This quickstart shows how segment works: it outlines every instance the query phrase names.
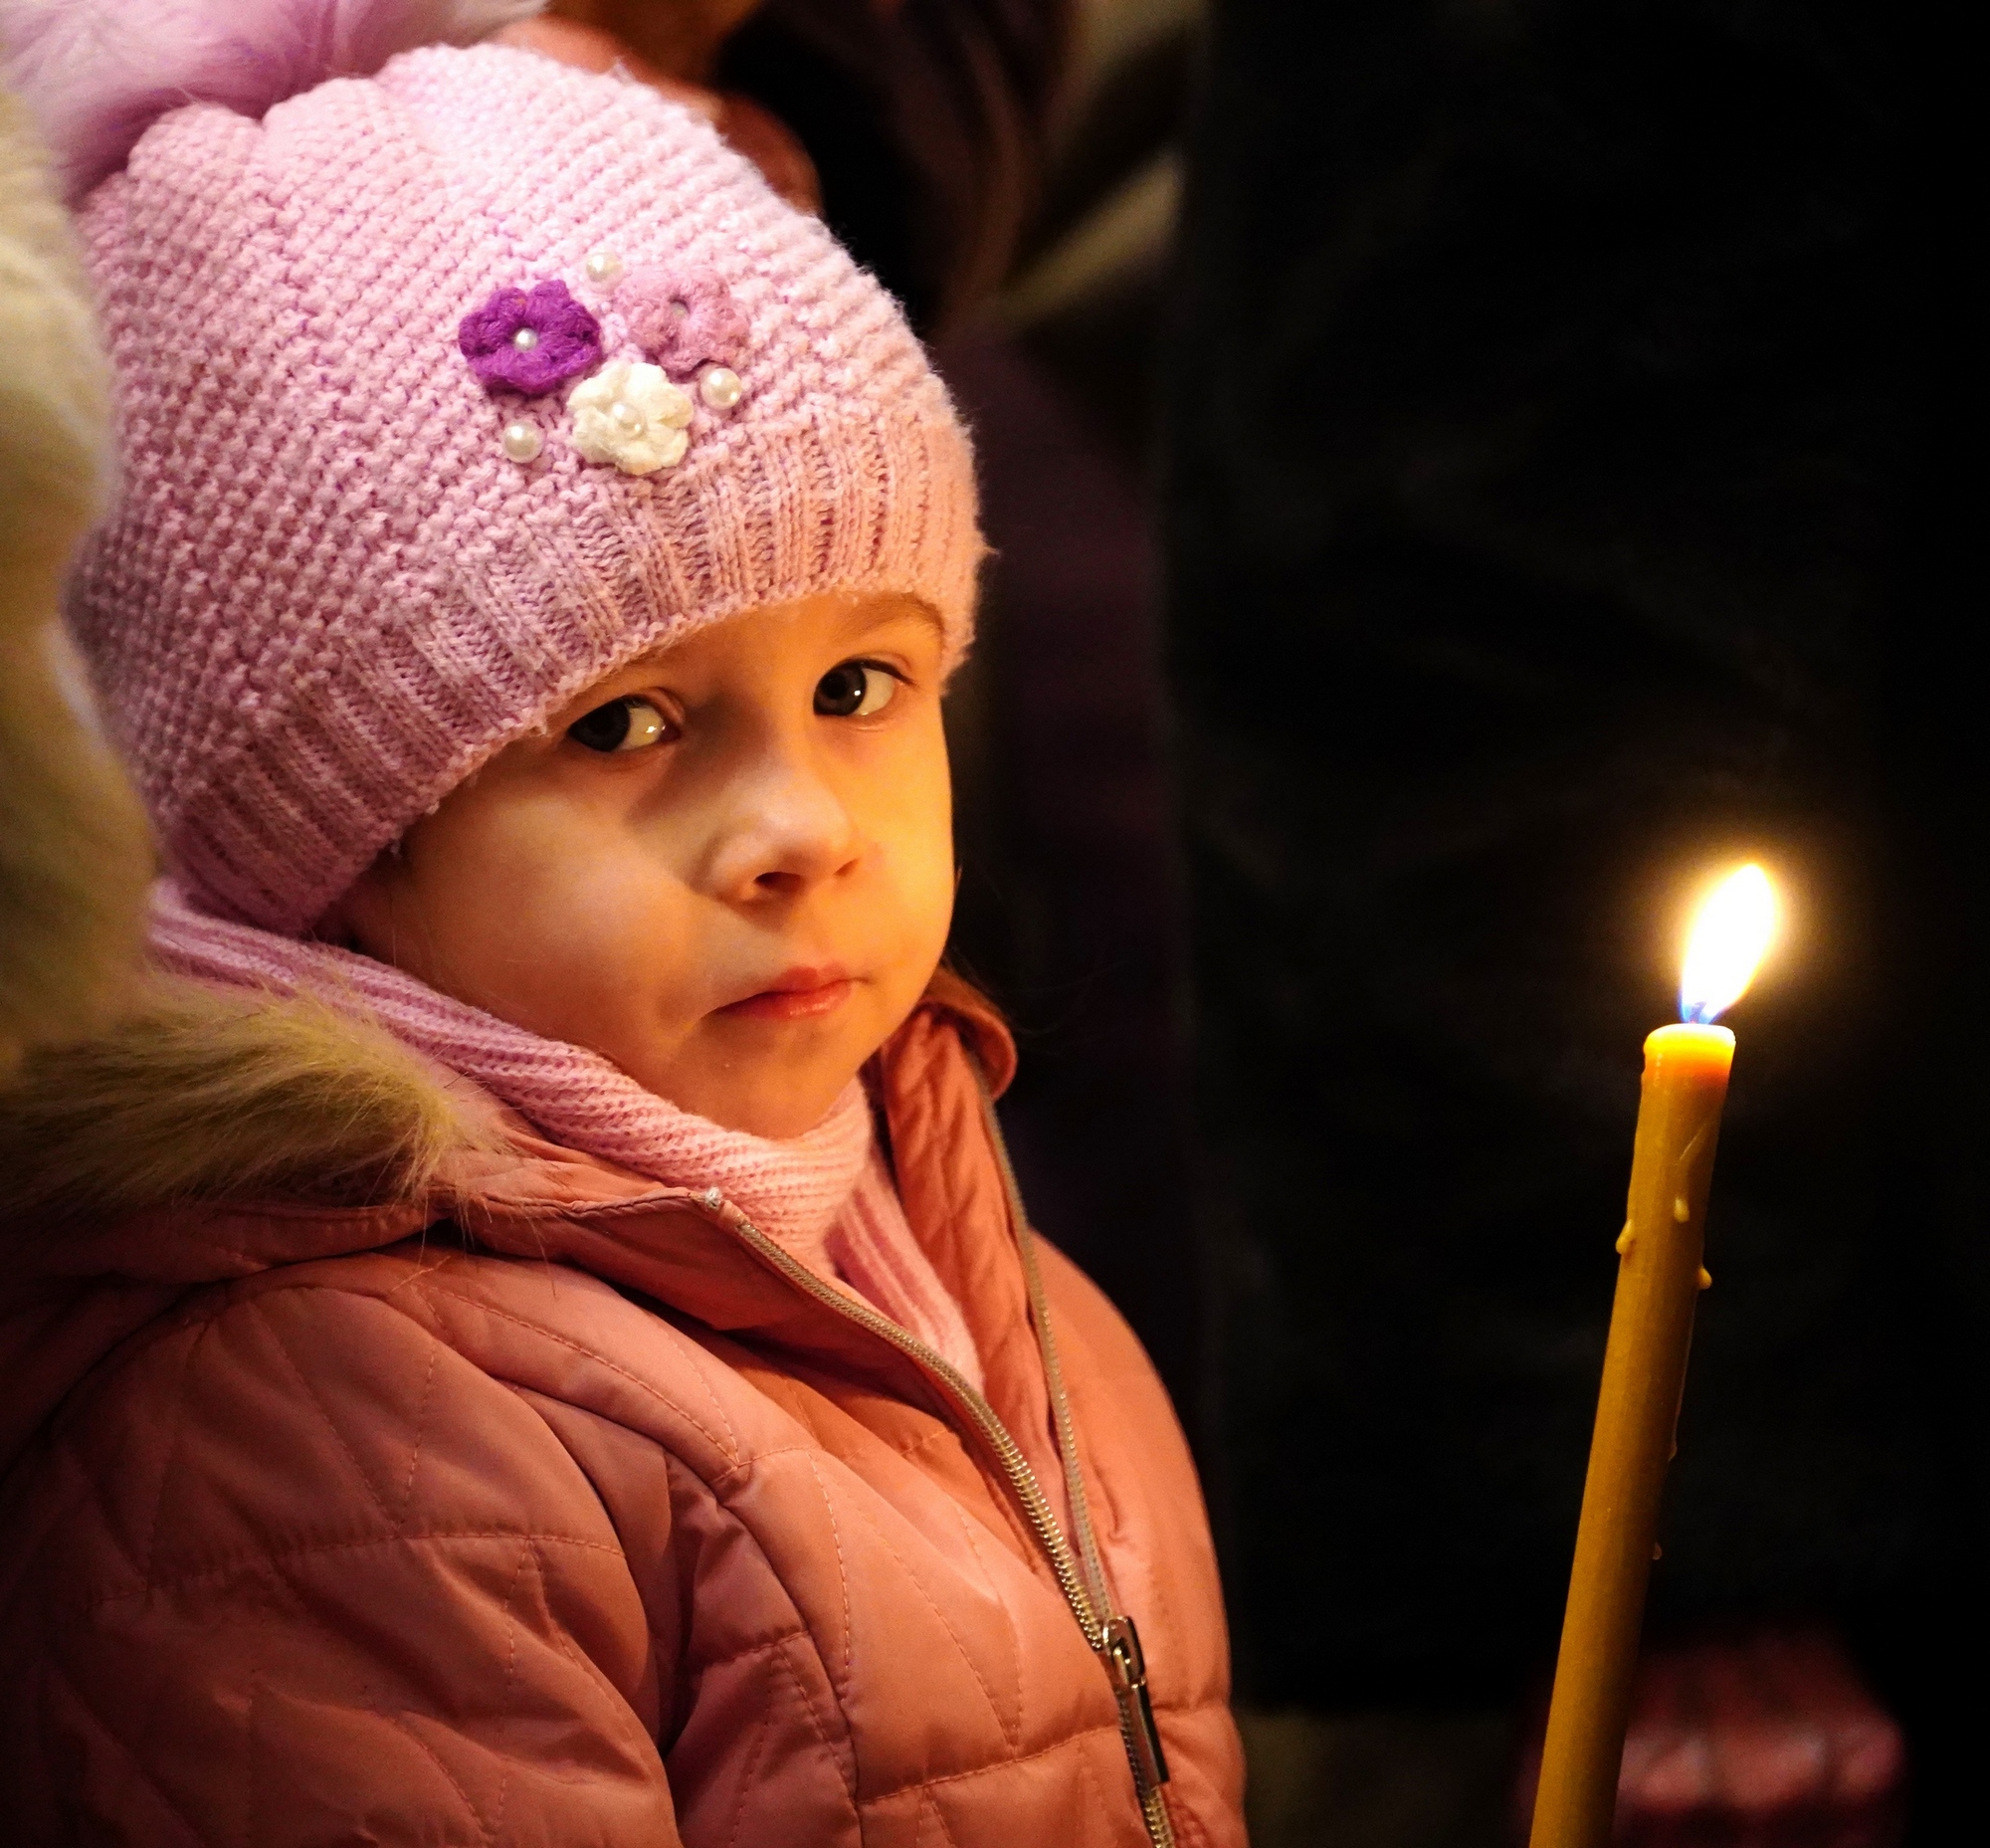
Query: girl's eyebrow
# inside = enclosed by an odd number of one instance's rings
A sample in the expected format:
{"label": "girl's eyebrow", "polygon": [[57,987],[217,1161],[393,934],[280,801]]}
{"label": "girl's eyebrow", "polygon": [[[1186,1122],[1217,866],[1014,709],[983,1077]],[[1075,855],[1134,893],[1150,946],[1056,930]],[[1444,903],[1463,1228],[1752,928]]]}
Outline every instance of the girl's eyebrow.
{"label": "girl's eyebrow", "polygon": [[871,607],[853,613],[854,620],[849,624],[847,633],[858,634],[909,618],[915,618],[943,639],[946,627],[939,614],[921,600],[907,598],[884,608]]}
{"label": "girl's eyebrow", "polygon": [[[865,636],[908,618],[919,622],[943,643],[947,631],[943,618],[922,599],[907,597],[886,604],[867,604],[854,607],[844,628],[845,646],[859,646]],[[580,707],[584,701],[599,700],[599,688],[617,683],[632,673],[645,672],[665,662],[674,651],[676,644],[668,641],[634,657],[597,683],[595,688],[576,695],[562,711]]]}

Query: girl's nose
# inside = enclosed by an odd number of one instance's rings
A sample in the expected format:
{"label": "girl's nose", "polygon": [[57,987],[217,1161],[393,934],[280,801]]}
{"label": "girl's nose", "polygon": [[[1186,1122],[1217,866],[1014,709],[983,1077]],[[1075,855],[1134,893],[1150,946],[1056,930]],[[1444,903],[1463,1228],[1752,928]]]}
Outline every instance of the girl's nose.
{"label": "girl's nose", "polygon": [[715,895],[737,904],[794,896],[847,870],[861,853],[861,837],[844,798],[805,753],[770,752],[736,777],[706,865],[709,886]]}

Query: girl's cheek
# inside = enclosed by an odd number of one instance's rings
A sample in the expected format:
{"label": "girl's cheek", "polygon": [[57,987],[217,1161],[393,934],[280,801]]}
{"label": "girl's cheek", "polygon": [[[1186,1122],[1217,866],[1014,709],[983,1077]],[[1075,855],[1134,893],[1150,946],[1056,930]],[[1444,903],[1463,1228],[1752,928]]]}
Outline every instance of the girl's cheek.
{"label": "girl's cheek", "polygon": [[955,860],[949,805],[927,803],[902,831],[895,853],[892,902],[897,910],[896,937],[906,946],[907,957],[923,965],[916,973],[921,986],[942,953],[951,924],[956,889]]}
{"label": "girl's cheek", "polygon": [[422,867],[428,914],[439,927],[438,956],[506,989],[533,987],[570,996],[596,979],[624,980],[646,943],[654,948],[671,933],[658,930],[656,919],[668,882],[626,830],[605,828],[583,805],[528,800],[513,803],[492,800],[475,825],[438,842]]}

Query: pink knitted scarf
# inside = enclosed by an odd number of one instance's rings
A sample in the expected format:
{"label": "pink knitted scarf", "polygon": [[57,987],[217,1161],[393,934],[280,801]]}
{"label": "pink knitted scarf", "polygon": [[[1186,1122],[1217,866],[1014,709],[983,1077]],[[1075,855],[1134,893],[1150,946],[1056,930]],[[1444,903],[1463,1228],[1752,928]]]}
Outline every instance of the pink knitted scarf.
{"label": "pink knitted scarf", "polygon": [[597,1053],[541,1037],[447,996],[387,963],[328,944],[301,941],[202,914],[168,881],[155,886],[150,940],[159,962],[184,975],[284,994],[307,993],[329,1005],[374,1019],[415,1049],[485,1088],[562,1145],[606,1159],[666,1185],[720,1189],[752,1222],[820,1275],[845,1285],[936,1350],[978,1387],[982,1368],[964,1318],[909,1228],[874,1131],[871,1109],[861,1084],[853,1079],[819,1126],[798,1137],[776,1140],[722,1128],[651,1094]]}

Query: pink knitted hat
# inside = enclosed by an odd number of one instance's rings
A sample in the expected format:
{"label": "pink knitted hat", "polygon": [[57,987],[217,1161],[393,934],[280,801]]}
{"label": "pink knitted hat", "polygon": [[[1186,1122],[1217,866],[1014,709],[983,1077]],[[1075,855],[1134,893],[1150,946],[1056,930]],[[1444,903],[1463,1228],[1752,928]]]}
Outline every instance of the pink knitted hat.
{"label": "pink knitted hat", "polygon": [[[386,53],[425,36],[462,36],[467,6],[405,0],[85,0],[60,7],[6,0],[0,18],[23,87],[88,192],[79,213],[120,390],[123,490],[78,572],[73,617],[177,874],[208,911],[291,934],[303,929],[383,848],[491,754],[609,670],[696,627],[750,608],[826,591],[894,591],[923,598],[945,622],[951,660],[966,648],[978,556],[970,449],[946,394],[894,304],[815,221],[788,208],[704,123],[642,86],[495,44]],[[143,48],[119,67],[104,19]],[[498,3],[481,24],[528,9]]]}

